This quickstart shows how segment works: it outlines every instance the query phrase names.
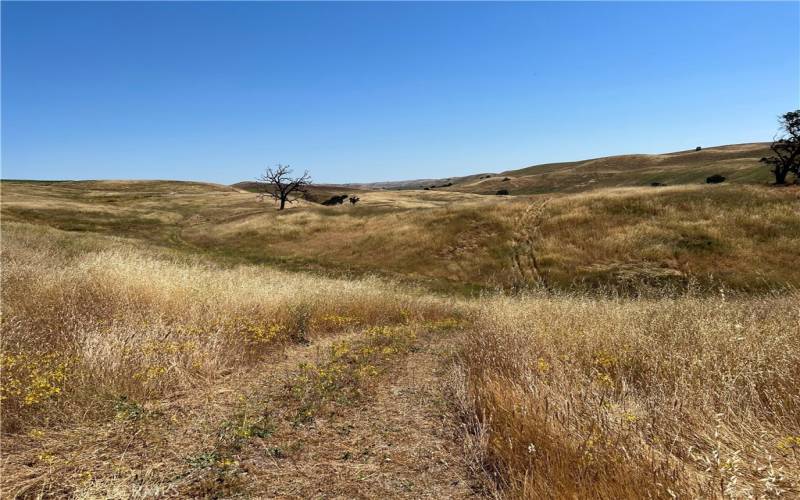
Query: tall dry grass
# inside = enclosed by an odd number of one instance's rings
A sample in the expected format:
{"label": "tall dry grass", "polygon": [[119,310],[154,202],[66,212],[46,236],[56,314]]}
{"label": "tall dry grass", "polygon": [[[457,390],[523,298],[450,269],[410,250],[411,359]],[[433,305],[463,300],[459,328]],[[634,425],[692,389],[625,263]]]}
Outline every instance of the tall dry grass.
{"label": "tall dry grass", "polygon": [[[800,239],[800,189],[729,183],[713,185],[680,182],[657,188],[646,186],[656,178],[637,170],[638,187],[593,189],[582,193],[561,192],[538,196],[485,196],[439,191],[373,191],[364,193],[358,206],[325,207],[304,202],[279,212],[269,203],[259,203],[253,194],[234,192],[227,187],[173,182],[81,182],[51,183],[2,182],[2,220],[47,225],[70,231],[124,236],[192,252],[205,251],[236,262],[266,263],[289,270],[324,269],[356,275],[371,273],[423,283],[431,289],[470,292],[495,288],[520,289],[544,281],[549,288],[563,291],[608,289],[638,295],[646,284],[657,294],[666,285],[675,290],[730,288],[759,294],[784,285],[800,286],[800,267],[785,264],[795,259]],[[581,184],[581,191],[602,182]],[[561,178],[560,187],[570,188]]]}
{"label": "tall dry grass", "polygon": [[483,467],[498,480],[501,491],[512,498],[577,498],[757,497],[800,494],[800,314],[797,291],[769,297],[692,297],[639,300],[560,296],[488,299],[481,303],[475,315],[475,328],[468,336],[463,353],[463,376],[457,388],[463,411],[480,446],[476,450]]}
{"label": "tall dry grass", "polygon": [[[45,426],[95,424],[108,416],[139,411],[141,403],[202,391],[221,378],[256,368],[284,345],[375,326],[450,321],[468,311],[470,327],[464,345],[460,377],[455,388],[481,463],[506,496],[534,498],[563,497],[600,498],[800,495],[800,315],[797,291],[785,290],[748,296],[709,294],[676,296],[692,287],[679,287],[668,297],[643,299],[561,294],[482,298],[465,304],[369,277],[348,280],[279,271],[259,266],[223,266],[196,255],[162,249],[142,241],[66,232],[30,224],[4,223],[2,230],[2,432],[35,432]],[[647,262],[668,262],[690,277],[702,270],[727,269],[734,282],[769,274],[763,286],[795,282],[794,271],[781,268],[796,239],[796,222],[784,215],[797,207],[790,191],[769,199],[759,191],[744,210],[725,210],[743,190],[715,191],[709,203],[677,188],[663,191],[665,200],[642,200],[644,194],[632,192],[551,201],[538,234],[525,236],[526,222],[517,217],[524,204],[434,208],[430,213],[381,215],[380,235],[354,216],[343,217],[341,224],[362,231],[355,250],[350,232],[333,237],[314,228],[325,223],[323,215],[288,214],[282,222],[299,236],[281,243],[314,253],[314,247],[340,265],[358,262],[424,276],[424,267],[439,262],[436,273],[468,282],[475,268],[490,282],[509,270],[508,237],[520,238],[537,259],[550,284],[560,281],[556,268],[574,269],[588,262],[602,263],[599,275],[629,272],[638,288],[653,271]],[[276,250],[239,228],[229,234],[236,256],[254,246],[261,256]],[[216,250],[215,226],[197,226]],[[385,248],[398,242],[413,243],[388,256]],[[702,222],[687,224],[683,213],[703,214]],[[649,297],[666,286],[648,286]],[[637,250],[643,261],[626,261]]]}
{"label": "tall dry grass", "polygon": [[[800,267],[785,264],[795,258],[800,241],[800,189],[742,185],[702,185],[612,188],[581,193],[523,197],[488,197],[457,199],[448,204],[411,205],[394,193],[364,194],[365,206],[305,209],[277,215],[265,212],[244,217],[227,217],[216,222],[189,227],[181,233],[184,239],[197,246],[255,259],[269,259],[278,256],[328,268],[370,271],[424,280],[445,290],[508,289],[524,288],[543,281],[554,290],[610,290],[631,295],[647,293],[657,297],[667,286],[679,294],[691,288],[711,293],[720,286],[761,294],[779,286],[800,286]],[[379,195],[387,198],[381,202],[372,200]]]}
{"label": "tall dry grass", "polygon": [[451,315],[449,301],[422,295],[410,289],[398,289],[378,279],[342,280],[272,270],[254,266],[222,267],[201,259],[148,247],[126,240],[75,234],[24,224],[4,224],[2,252],[2,430],[13,433],[32,427],[96,418],[127,399],[144,402],[199,388],[220,377],[253,365],[284,344],[309,341],[318,336],[367,326],[436,319]]}

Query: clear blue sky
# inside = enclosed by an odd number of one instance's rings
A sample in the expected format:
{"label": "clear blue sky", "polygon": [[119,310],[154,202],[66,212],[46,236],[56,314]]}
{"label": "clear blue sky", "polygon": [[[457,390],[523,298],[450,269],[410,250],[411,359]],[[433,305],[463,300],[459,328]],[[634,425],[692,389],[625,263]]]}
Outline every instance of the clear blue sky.
{"label": "clear blue sky", "polygon": [[769,140],[776,130],[776,115],[800,107],[800,3],[46,3],[2,3],[2,178],[53,179],[144,178],[202,180],[226,183],[252,179],[266,166],[281,162],[310,171],[317,182],[345,182],[440,177],[516,168],[538,163],[638,152],[664,152],[711,145]]}

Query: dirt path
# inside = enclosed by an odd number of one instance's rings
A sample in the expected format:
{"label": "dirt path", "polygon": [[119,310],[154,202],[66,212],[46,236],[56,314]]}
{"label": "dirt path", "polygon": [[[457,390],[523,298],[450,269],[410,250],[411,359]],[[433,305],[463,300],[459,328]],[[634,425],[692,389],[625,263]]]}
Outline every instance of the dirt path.
{"label": "dirt path", "polygon": [[459,498],[474,496],[463,454],[456,441],[439,377],[453,345],[453,335],[421,345],[418,351],[412,352],[386,375],[371,395],[358,404],[346,407],[338,406],[325,418],[316,419],[312,425],[296,430],[292,435],[284,437],[285,448],[295,450],[285,458],[266,457],[269,453],[251,453],[245,464],[250,476],[248,492],[256,496],[306,498]]}
{"label": "dirt path", "polygon": [[[393,358],[360,397],[348,402],[327,404],[310,422],[295,426],[289,417],[296,409],[287,394],[287,385],[304,363],[319,362],[329,356],[333,342],[358,341],[364,334],[358,331],[320,339],[309,345],[292,345],[259,367],[231,377],[198,394],[188,394],[146,409],[142,415],[120,417],[105,425],[56,431],[36,440],[25,436],[4,440],[3,497],[143,498],[185,496],[220,498],[458,498],[473,496],[469,471],[453,427],[455,420],[446,401],[440,377],[460,335],[452,331],[421,334],[410,350]],[[269,414],[269,427],[258,428],[259,414]]]}

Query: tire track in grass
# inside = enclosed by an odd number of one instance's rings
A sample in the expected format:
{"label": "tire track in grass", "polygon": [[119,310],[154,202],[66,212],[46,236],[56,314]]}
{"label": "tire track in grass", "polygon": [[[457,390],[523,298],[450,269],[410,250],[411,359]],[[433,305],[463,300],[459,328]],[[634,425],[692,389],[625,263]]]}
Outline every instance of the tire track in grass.
{"label": "tire track in grass", "polygon": [[538,203],[532,203],[514,220],[511,246],[512,250],[511,261],[511,266],[516,276],[518,286],[525,287],[535,283],[548,289],[547,279],[541,268],[537,251],[535,240],[540,237],[540,228],[548,200],[546,199]]}
{"label": "tire track in grass", "polygon": [[177,394],[168,400],[142,405],[134,401],[119,401],[116,405],[116,418],[103,424],[78,425],[33,436],[26,435],[4,436],[0,497],[87,498],[147,498],[180,494],[207,472],[206,468],[219,468],[213,452],[220,439],[220,431],[241,408],[242,394],[263,380],[276,382],[300,363],[312,360],[334,342],[350,338],[356,332],[343,332],[336,335],[317,339],[310,345],[297,344],[284,347],[269,356],[256,367],[224,377],[219,381],[194,393]]}
{"label": "tire track in grass", "polygon": [[283,383],[268,382],[266,392],[250,397],[260,407],[272,405],[269,418],[272,426],[268,437],[251,439],[229,457],[239,469],[240,493],[247,496],[289,498],[345,497],[350,498],[459,498],[475,496],[464,455],[454,439],[453,420],[439,380],[440,371],[459,334],[451,324],[439,324],[421,332],[408,326],[368,330],[359,338],[330,344],[328,353],[311,363],[303,362],[293,372],[285,373]]}
{"label": "tire track in grass", "polygon": [[460,336],[458,321],[447,319],[438,322],[373,328],[326,337],[308,345],[291,345],[260,364],[258,368],[233,374],[206,390],[176,396],[170,401],[141,406],[133,402],[119,403],[117,418],[106,424],[55,431],[40,440],[21,436],[4,442],[4,472],[9,472],[15,483],[3,481],[3,496],[77,498],[143,498],[185,496],[213,498],[307,498],[324,497],[461,498],[473,496],[467,463],[454,437],[454,421],[439,382],[439,371]]}

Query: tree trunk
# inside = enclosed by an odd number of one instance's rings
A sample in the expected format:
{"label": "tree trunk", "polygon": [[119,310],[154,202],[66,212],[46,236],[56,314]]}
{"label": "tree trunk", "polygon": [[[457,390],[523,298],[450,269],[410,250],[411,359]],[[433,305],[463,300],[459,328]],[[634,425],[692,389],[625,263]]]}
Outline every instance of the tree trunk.
{"label": "tree trunk", "polygon": [[785,181],[788,173],[789,172],[784,169],[779,167],[776,167],[774,171],[776,180],[775,183],[781,185],[785,184]]}
{"label": "tree trunk", "polygon": [[286,201],[286,197],[285,196],[281,196],[280,199],[280,203],[279,210],[283,210],[285,206]]}

